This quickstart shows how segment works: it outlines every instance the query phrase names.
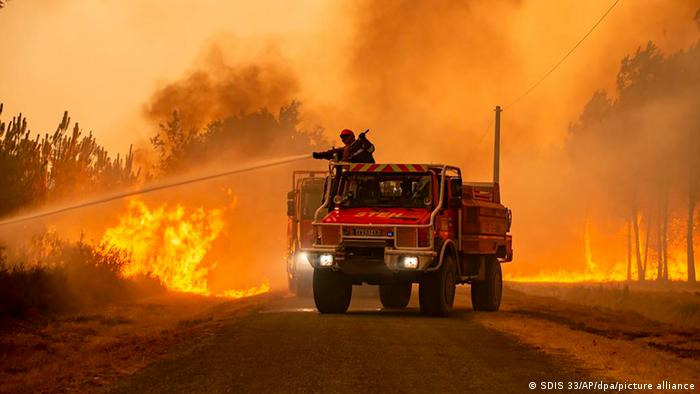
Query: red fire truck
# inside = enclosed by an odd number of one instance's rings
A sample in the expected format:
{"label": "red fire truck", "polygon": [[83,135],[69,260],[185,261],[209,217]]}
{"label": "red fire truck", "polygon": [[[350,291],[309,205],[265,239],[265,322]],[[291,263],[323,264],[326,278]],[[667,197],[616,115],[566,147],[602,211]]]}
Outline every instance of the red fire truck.
{"label": "red fire truck", "polygon": [[287,269],[289,290],[298,295],[308,295],[311,289],[313,269],[309,262],[305,250],[312,247],[313,241],[313,232],[312,223],[315,214],[322,203],[326,171],[305,170],[307,171],[294,171],[292,175],[292,189],[287,196],[287,213],[288,217],[287,234],[287,245],[288,249],[287,260]]}
{"label": "red fire truck", "polygon": [[325,189],[323,205],[315,212],[313,226],[313,245],[304,251],[313,268],[313,290],[316,307],[322,313],[344,313],[348,308],[352,293],[352,285],[365,283],[379,286],[381,303],[387,308],[405,308],[409,302],[413,282],[419,285],[419,303],[422,313],[431,316],[446,316],[451,311],[457,284],[470,284],[472,304],[475,310],[494,311],[499,309],[502,290],[501,263],[512,261],[513,253],[510,231],[511,211],[500,203],[499,183],[463,183],[460,169],[454,166],[431,164],[369,164],[331,163]]}

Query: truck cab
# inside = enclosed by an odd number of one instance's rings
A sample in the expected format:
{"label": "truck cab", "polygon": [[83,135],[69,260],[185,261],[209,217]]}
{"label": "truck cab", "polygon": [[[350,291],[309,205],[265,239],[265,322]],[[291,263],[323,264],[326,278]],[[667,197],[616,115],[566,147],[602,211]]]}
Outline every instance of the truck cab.
{"label": "truck cab", "polygon": [[331,163],[322,207],[315,212],[313,224],[313,243],[305,255],[313,268],[313,292],[317,309],[323,313],[344,313],[349,306],[353,283],[379,285],[381,303],[387,308],[405,308],[410,300],[413,282],[418,284],[420,309],[425,315],[446,317],[451,309],[455,295],[455,285],[470,284],[474,309],[492,311],[499,309],[502,289],[501,263],[513,261],[512,240],[510,233],[511,211],[500,203],[499,185],[495,183],[464,183],[458,166],[430,164],[379,164]]}
{"label": "truck cab", "polygon": [[312,225],[313,219],[323,200],[326,171],[301,170],[292,172],[292,188],[287,195],[287,214],[288,218],[287,231],[287,251],[286,265],[289,290],[293,293],[301,296],[310,294],[311,289],[313,268],[309,263],[306,250],[312,247],[314,240],[314,235]]}

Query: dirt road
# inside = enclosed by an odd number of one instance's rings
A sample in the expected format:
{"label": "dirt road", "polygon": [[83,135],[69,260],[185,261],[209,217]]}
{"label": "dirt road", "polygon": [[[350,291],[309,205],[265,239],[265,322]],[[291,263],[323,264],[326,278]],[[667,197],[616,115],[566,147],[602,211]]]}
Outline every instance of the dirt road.
{"label": "dirt road", "polygon": [[110,392],[374,392],[380,391],[403,392],[528,392],[528,382],[588,380],[595,379],[592,372],[577,366],[571,357],[546,354],[478,321],[482,313],[472,312],[467,294],[460,293],[456,310],[451,318],[427,318],[420,315],[416,306],[417,295],[414,291],[409,309],[402,311],[381,310],[379,302],[372,294],[354,298],[347,315],[321,315],[314,310],[312,300],[287,297],[270,298],[255,306],[231,315],[217,332],[184,348],[167,358],[108,388]]}

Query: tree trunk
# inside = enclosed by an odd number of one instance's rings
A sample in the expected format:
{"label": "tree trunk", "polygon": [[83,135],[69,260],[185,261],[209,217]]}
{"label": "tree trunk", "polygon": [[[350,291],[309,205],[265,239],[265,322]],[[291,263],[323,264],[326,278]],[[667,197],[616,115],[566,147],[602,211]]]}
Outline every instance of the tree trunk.
{"label": "tree trunk", "polygon": [[627,223],[627,281],[631,281],[631,222],[628,218]]}
{"label": "tree trunk", "polygon": [[665,188],[664,192],[663,205],[663,269],[663,276],[664,280],[668,280],[668,192]]}
{"label": "tree trunk", "polygon": [[696,191],[697,184],[691,181],[689,196],[689,205],[687,231],[687,259],[688,283],[696,283],[696,276],[694,262],[694,250],[693,245],[694,239],[693,235],[695,206],[697,197],[697,189]]}
{"label": "tree trunk", "polygon": [[638,281],[644,281],[644,273],[642,267],[641,249],[639,235],[639,226],[637,214],[638,211],[636,206],[633,211],[633,215],[632,220],[633,220],[634,238],[635,242],[636,262]]}
{"label": "tree trunk", "polygon": [[657,281],[661,281],[663,278],[663,251],[662,228],[663,223],[662,216],[662,197],[663,196],[659,195],[658,207],[657,218],[657,241],[656,245],[657,257]]}
{"label": "tree trunk", "polygon": [[650,239],[651,229],[651,215],[648,215],[647,217],[646,236],[644,248],[643,267],[644,277],[646,277],[647,264],[648,260],[648,255]]}

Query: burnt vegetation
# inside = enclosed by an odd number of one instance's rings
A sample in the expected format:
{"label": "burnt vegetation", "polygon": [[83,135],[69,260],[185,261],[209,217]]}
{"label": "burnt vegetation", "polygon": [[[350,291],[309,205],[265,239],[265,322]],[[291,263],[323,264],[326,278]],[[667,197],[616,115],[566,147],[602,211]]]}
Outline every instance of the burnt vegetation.
{"label": "burnt vegetation", "polygon": [[123,280],[120,275],[120,269],[128,260],[129,256],[120,251],[106,249],[89,244],[81,240],[74,242],[63,241],[53,233],[48,232],[32,239],[30,244],[33,255],[24,257],[23,261],[11,261],[0,249],[0,318],[28,318],[52,313],[74,311],[87,307],[122,301],[130,300],[137,295],[162,290],[157,282],[144,278],[134,281]]}

